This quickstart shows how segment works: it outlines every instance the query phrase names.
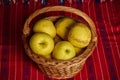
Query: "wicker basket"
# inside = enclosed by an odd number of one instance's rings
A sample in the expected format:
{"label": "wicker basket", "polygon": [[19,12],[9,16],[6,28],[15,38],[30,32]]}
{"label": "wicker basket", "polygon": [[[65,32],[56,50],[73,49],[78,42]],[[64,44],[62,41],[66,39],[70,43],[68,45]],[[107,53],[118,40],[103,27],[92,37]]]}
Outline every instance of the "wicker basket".
{"label": "wicker basket", "polygon": [[[24,26],[22,38],[23,38],[23,42],[25,50],[27,54],[39,67],[42,73],[51,78],[55,78],[59,79],[70,78],[76,75],[82,68],[86,60],[92,53],[95,47],[97,42],[97,38],[96,29],[94,24],[92,20],[83,12],[77,9],[69,7],[61,6],[53,6],[51,7],[44,7],[46,8],[39,9],[32,14],[30,16],[26,21]],[[90,28],[92,33],[92,38],[90,43],[83,53],[81,55],[77,56],[76,57],[69,60],[61,61],[53,59],[47,59],[39,55],[33,53],[29,46],[28,41],[28,39],[31,33],[31,29],[30,24],[33,19],[37,16],[44,13],[48,12],[52,12],[50,11],[62,11],[72,13],[83,18],[86,22],[88,22]],[[54,21],[60,17],[61,16],[51,16],[46,18],[50,19]]]}

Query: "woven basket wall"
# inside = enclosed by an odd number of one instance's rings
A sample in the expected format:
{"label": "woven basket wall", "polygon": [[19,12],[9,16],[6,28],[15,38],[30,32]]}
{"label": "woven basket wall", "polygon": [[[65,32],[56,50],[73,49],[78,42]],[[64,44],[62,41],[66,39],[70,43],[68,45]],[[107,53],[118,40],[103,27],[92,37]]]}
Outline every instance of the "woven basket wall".
{"label": "woven basket wall", "polygon": [[[62,79],[66,78],[70,78],[74,76],[79,72],[80,72],[80,71],[84,65],[85,62],[90,55],[91,55],[95,48],[97,42],[97,38],[96,29],[94,23],[88,15],[87,15],[83,12],[77,9],[69,7],[61,6],[53,6],[51,7],[47,7],[40,9],[37,10],[32,14],[30,16],[26,21],[24,26],[22,38],[23,38],[24,50],[25,48],[26,53],[39,67],[41,72],[45,75],[52,78]],[[88,46],[85,50],[81,55],[77,56],[76,57],[69,60],[61,61],[53,59],[47,59],[43,57],[32,52],[32,51],[29,46],[28,41],[29,36],[30,38],[31,30],[32,30],[30,26],[31,21],[36,17],[41,14],[48,12],[52,12],[53,11],[62,11],[72,13],[83,18],[88,24],[90,28],[92,35],[92,37],[91,41]],[[49,19],[53,21],[54,21],[60,17],[62,16],[57,15],[59,16],[54,16],[46,17]],[[78,21],[80,21],[79,19]]]}

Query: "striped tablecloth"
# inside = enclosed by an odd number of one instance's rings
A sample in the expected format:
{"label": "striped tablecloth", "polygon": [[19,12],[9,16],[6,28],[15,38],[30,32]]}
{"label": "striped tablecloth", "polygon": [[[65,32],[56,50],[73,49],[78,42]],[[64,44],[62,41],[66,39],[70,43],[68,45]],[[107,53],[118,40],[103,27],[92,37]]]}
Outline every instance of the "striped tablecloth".
{"label": "striped tablecloth", "polygon": [[24,23],[27,17],[37,9],[40,8],[47,6],[61,5],[66,6],[70,6],[79,9],[83,11],[91,17],[95,23],[97,31],[98,37],[98,43],[96,48],[92,55],[88,59],[85,64],[82,70],[74,77],[69,79],[64,79],[67,80],[120,80],[120,0],[69,0],[0,0],[0,80],[57,80],[55,79],[51,79],[47,77],[44,76],[30,59],[25,53],[23,48],[21,36]]}

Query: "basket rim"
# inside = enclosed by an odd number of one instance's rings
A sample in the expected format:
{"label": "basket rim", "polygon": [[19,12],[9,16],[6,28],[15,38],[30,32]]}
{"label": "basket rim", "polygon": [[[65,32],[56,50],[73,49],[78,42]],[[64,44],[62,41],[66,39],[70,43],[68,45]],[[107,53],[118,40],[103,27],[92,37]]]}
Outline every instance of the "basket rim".
{"label": "basket rim", "polygon": [[[56,65],[54,64],[62,65],[58,63],[66,63],[71,64],[68,62],[72,62],[77,63],[82,61],[86,61],[87,58],[91,55],[93,51],[96,46],[97,42],[97,37],[95,25],[91,18],[85,13],[78,9],[70,7],[64,6],[48,6],[50,7],[45,7],[41,9],[39,9],[34,12],[29,16],[24,25],[22,37],[24,46],[25,47],[29,48],[30,52],[31,50],[26,41],[27,36],[28,37],[30,30],[29,25],[32,20],[32,19],[41,14],[47,12],[54,11],[55,9],[59,9],[58,11],[64,10],[66,12],[70,12],[77,15],[81,17],[87,21],[90,27],[92,35],[91,41],[85,51],[80,55],[68,60],[61,60],[51,59],[47,59],[41,56],[36,54],[37,57],[38,55],[41,59],[45,59],[44,60],[43,62],[40,62],[37,64],[42,64],[46,65],[50,64],[48,65]],[[33,57],[28,54],[30,54],[29,50],[27,53],[30,58]],[[36,60],[32,59],[32,60],[36,62]],[[44,61],[46,62],[45,64]],[[89,51],[89,55],[88,53]]]}

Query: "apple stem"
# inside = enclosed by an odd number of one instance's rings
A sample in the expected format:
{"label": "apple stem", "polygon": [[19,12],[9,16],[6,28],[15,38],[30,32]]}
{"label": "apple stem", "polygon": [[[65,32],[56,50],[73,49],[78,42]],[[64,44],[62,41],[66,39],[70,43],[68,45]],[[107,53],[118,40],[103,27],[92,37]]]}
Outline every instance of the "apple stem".
{"label": "apple stem", "polygon": [[69,53],[70,52],[67,48],[66,52]]}

